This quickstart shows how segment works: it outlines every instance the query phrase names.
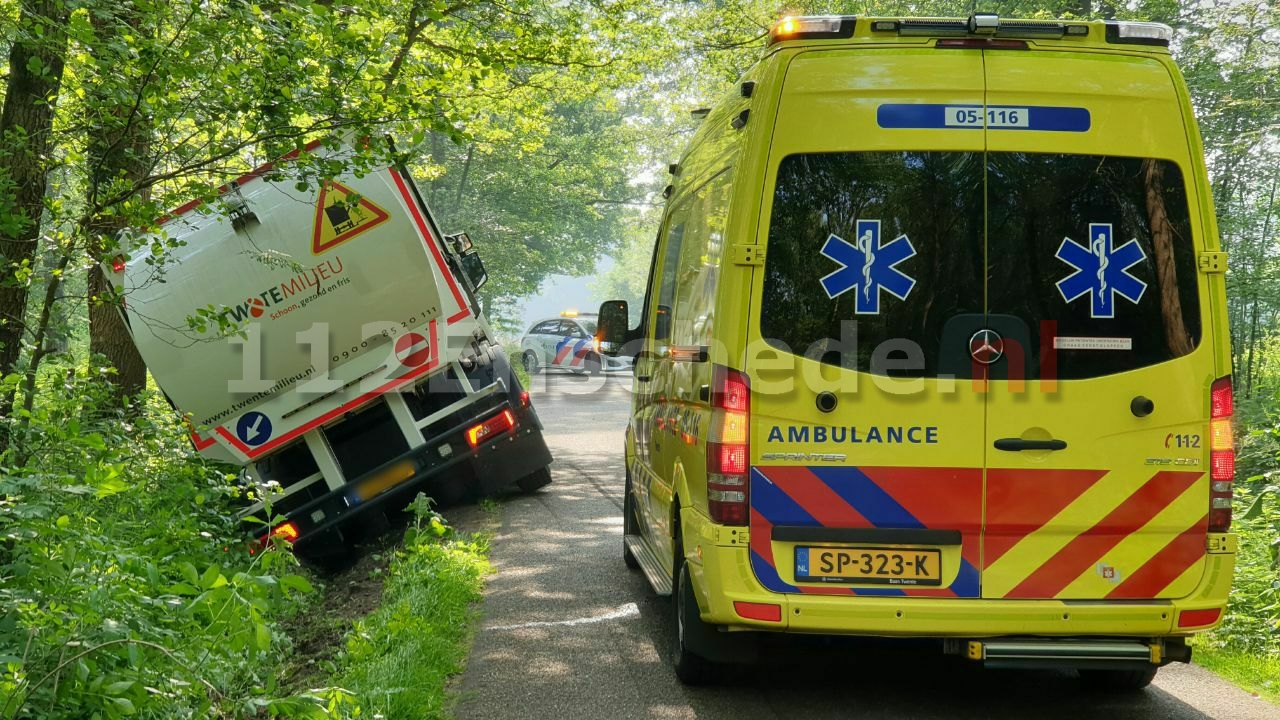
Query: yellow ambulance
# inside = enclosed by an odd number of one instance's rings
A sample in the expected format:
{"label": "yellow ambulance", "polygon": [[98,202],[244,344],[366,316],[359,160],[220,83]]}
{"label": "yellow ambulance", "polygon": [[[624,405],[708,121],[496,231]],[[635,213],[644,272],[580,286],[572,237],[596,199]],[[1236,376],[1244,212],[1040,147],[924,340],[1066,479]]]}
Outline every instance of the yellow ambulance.
{"label": "yellow ambulance", "polygon": [[1237,538],[1229,532],[1234,461],[1224,253],[1220,249],[1202,149],[1186,87],[1168,52],[1173,31],[1153,23],[1013,20],[977,13],[966,19],[793,17],[773,26],[764,56],[708,115],[673,173],[640,324],[628,330],[626,303],[609,301],[600,307],[600,346],[636,356],[632,415],[626,435],[625,558],[659,593],[673,595],[676,674],[687,683],[707,682],[721,662],[747,658],[761,632],[933,638],[947,651],[996,667],[1074,667],[1087,682],[1118,689],[1144,688],[1163,664],[1190,659],[1186,638],[1220,622],[1233,572]]}

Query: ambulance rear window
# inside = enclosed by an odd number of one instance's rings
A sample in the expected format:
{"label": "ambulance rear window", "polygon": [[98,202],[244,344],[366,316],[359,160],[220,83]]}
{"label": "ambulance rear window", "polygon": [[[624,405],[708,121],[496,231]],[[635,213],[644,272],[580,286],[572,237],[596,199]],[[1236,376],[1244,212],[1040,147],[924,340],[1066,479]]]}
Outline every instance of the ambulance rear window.
{"label": "ambulance rear window", "polygon": [[1184,179],[1177,164],[1164,160],[1060,154],[901,151],[791,155],[779,164],[770,222],[759,330],[767,342],[781,350],[853,369],[901,377],[965,376],[971,367],[969,340],[975,329],[998,327],[1021,350],[1005,359],[1025,362],[1024,378],[1039,378],[1041,368],[1061,379],[1095,377],[1151,365],[1190,353],[1200,342],[1201,324],[1194,246]]}

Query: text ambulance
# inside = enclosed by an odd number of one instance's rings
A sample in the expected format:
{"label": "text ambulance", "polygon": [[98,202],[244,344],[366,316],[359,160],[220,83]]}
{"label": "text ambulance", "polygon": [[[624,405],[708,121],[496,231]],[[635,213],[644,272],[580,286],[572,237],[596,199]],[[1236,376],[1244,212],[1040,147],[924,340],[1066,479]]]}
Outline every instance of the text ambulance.
{"label": "text ambulance", "polygon": [[[297,187],[296,154],[243,177],[221,191],[226,212],[200,212],[195,203],[174,211],[162,224],[162,234],[140,238],[106,270],[125,298],[125,316],[134,341],[158,385],[192,426],[192,441],[203,456],[246,466],[252,478],[271,492],[245,512],[285,518],[256,532],[286,538],[304,559],[324,559],[382,523],[382,515],[423,490],[438,498],[454,500],[516,484],[529,491],[548,483],[550,457],[535,413],[471,295],[487,277],[466,235],[443,237],[403,165]],[[303,160],[334,160],[346,153],[312,144]]]}
{"label": "text ambulance", "polygon": [[1185,85],[1169,55],[1170,28],[1149,23],[1025,21],[978,14],[966,19],[787,18],[772,28],[765,56],[708,115],[673,175],[639,329],[627,331],[625,302],[607,302],[600,309],[600,339],[636,352],[634,407],[626,436],[625,557],[675,602],[675,669],[684,682],[706,681],[715,662],[750,657],[752,631],[938,638],[946,650],[994,666],[1075,668],[1089,681],[1117,687],[1145,687],[1160,665],[1190,658],[1186,638],[1219,623],[1232,577],[1237,538],[1229,532],[1234,464],[1224,271],[1200,141]]}

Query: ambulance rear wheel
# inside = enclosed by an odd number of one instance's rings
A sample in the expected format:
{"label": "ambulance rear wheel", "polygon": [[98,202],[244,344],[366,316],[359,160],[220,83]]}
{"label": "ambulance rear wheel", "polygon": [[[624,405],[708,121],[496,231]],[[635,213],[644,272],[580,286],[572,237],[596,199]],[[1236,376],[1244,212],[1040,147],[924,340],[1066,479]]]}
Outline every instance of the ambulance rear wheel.
{"label": "ambulance rear wheel", "polygon": [[682,684],[695,686],[710,684],[716,679],[717,666],[695,652],[690,646],[691,641],[705,636],[712,631],[701,619],[687,563],[683,561],[683,554],[677,554],[680,564],[676,591],[673,595],[674,633],[673,663],[676,676]]}
{"label": "ambulance rear wheel", "polygon": [[1152,664],[1146,668],[1138,670],[1132,669],[1083,669],[1077,670],[1083,684],[1093,689],[1110,692],[1132,692],[1140,690],[1148,686],[1157,674],[1158,666]]}

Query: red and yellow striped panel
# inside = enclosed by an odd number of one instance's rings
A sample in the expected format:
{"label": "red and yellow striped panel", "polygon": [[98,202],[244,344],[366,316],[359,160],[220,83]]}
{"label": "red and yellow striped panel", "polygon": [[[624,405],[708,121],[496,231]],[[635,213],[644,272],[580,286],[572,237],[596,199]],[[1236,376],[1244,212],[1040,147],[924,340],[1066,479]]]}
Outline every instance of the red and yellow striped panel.
{"label": "red and yellow striped panel", "polygon": [[1208,481],[1203,471],[1161,471],[1151,475],[1085,470],[1080,471],[989,469],[987,475],[987,508],[983,552],[982,595],[989,598],[1124,599],[1184,597],[1195,587],[1202,572],[1207,529]]}

